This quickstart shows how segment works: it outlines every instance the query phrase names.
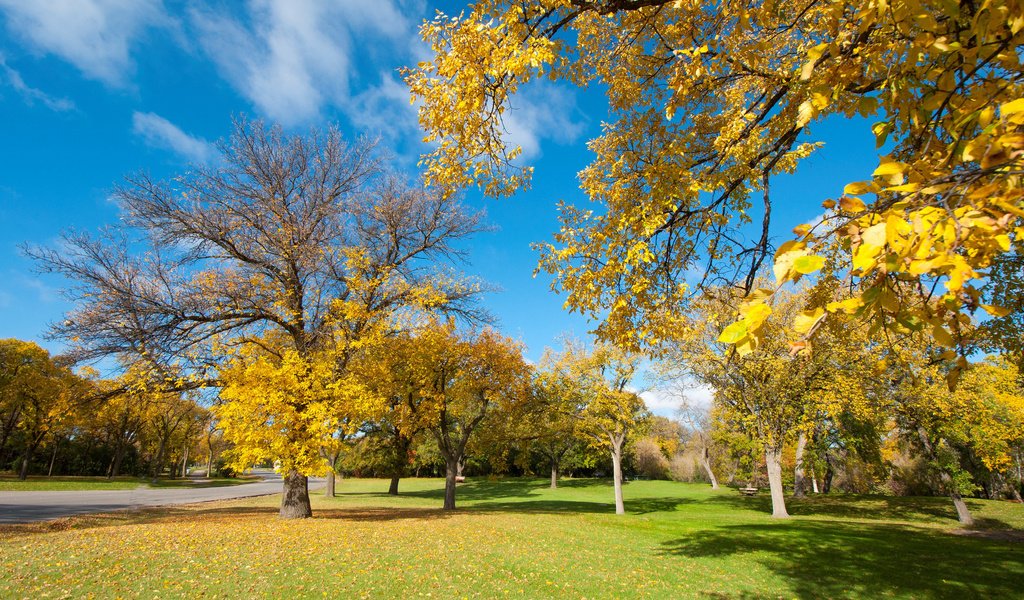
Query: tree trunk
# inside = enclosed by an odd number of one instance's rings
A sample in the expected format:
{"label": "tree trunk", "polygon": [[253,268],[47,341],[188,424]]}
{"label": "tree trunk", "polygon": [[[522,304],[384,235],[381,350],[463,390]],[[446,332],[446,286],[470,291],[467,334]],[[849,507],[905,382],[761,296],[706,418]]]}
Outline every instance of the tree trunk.
{"label": "tree trunk", "polygon": [[28,469],[29,465],[34,453],[34,449],[27,446],[23,454],[21,466],[20,466],[18,478],[23,481],[27,479]]}
{"label": "tree trunk", "polygon": [[456,478],[460,470],[459,465],[459,461],[454,459],[446,459],[446,472],[445,493],[443,510],[454,510],[456,507],[455,503],[456,495]]}
{"label": "tree trunk", "polygon": [[781,452],[781,448],[777,447],[768,447],[765,451],[766,464],[771,495],[772,503],[772,517],[777,518],[788,518],[789,516],[785,504],[784,491],[782,483]]}
{"label": "tree trunk", "polygon": [[612,446],[613,480],[615,503],[615,514],[620,515],[625,514],[624,507],[622,487],[621,452],[623,440],[613,437],[611,438]]}
{"label": "tree trunk", "polygon": [[307,518],[312,516],[308,490],[308,478],[294,470],[290,470],[285,476],[283,482],[283,488],[282,501],[279,516],[283,518],[291,519],[296,518]]}
{"label": "tree trunk", "polygon": [[719,485],[712,468],[708,449],[705,445],[702,450],[701,455],[701,462],[711,483],[712,489],[716,490],[719,489]]}
{"label": "tree trunk", "polygon": [[465,457],[463,457],[458,460],[457,465],[457,477],[463,477],[463,472],[465,464]]}
{"label": "tree trunk", "polygon": [[184,478],[188,476],[188,469],[187,469],[189,454],[189,448],[187,442],[184,448],[183,453],[183,457],[181,475]]}
{"label": "tree trunk", "polygon": [[329,498],[335,497],[336,493],[336,474],[332,467],[328,472],[326,478],[325,492],[324,495]]}
{"label": "tree trunk", "polygon": [[829,494],[831,491],[832,482],[834,477],[834,471],[831,460],[827,452],[825,456],[826,467],[826,471],[823,478],[822,489],[822,493]]}
{"label": "tree trunk", "polygon": [[793,485],[793,496],[797,498],[805,497],[806,492],[806,483],[804,469],[804,458],[807,441],[807,437],[805,433],[801,432],[798,437],[795,455],[794,484]]}
{"label": "tree trunk", "polygon": [[392,476],[389,487],[388,494],[397,496],[398,494],[400,477],[396,475]]}
{"label": "tree trunk", "polygon": [[812,467],[810,471],[811,478],[812,490],[814,494],[819,494],[819,488],[818,483],[815,472]]}
{"label": "tree trunk", "polygon": [[213,454],[212,449],[208,455],[206,474],[206,478],[209,479],[213,477],[212,471],[213,465]]}
{"label": "tree trunk", "polygon": [[549,458],[551,458],[551,472],[550,489],[557,489],[557,484],[559,475],[558,462],[557,458],[553,455]]}
{"label": "tree trunk", "polygon": [[54,447],[53,452],[51,456],[51,461],[50,461],[48,470],[47,477],[52,477],[53,471],[54,466],[60,441],[60,438],[56,438],[54,441]]}

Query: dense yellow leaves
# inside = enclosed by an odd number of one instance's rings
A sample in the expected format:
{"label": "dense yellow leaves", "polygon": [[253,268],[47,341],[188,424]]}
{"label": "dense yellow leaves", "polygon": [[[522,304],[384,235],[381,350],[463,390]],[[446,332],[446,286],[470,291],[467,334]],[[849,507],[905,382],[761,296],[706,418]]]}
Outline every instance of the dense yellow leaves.
{"label": "dense yellow leaves", "polygon": [[[423,159],[433,181],[453,188],[477,184],[490,194],[505,195],[528,183],[529,171],[511,164],[502,133],[502,115],[521,85],[543,75],[582,86],[598,83],[608,96],[609,119],[589,145],[595,160],[580,173],[581,189],[600,209],[563,206],[562,226],[553,243],[540,246],[542,268],[554,274],[568,308],[601,316],[600,335],[631,347],[655,347],[682,324],[690,293],[717,279],[742,279],[749,288],[767,251],[767,234],[748,242],[734,232],[750,223],[755,202],[764,213],[771,210],[770,178],[793,169],[815,148],[810,127],[829,115],[877,119],[871,129],[884,152],[873,173],[851,173],[842,198],[827,201],[824,221],[795,229],[794,246],[776,255],[775,274],[781,284],[829,267],[832,272],[849,275],[860,300],[830,307],[870,319],[889,330],[948,331],[956,345],[963,320],[979,307],[980,290],[994,257],[1012,250],[1024,234],[1021,177],[1024,158],[1024,89],[1020,59],[1024,8],[1018,0],[954,3],[933,0],[866,0],[818,3],[657,1],[644,3],[480,0],[465,17],[439,17],[422,29],[435,58],[406,74],[428,139],[438,146]],[[726,337],[747,350],[757,345],[760,331],[753,318],[735,326]]]}

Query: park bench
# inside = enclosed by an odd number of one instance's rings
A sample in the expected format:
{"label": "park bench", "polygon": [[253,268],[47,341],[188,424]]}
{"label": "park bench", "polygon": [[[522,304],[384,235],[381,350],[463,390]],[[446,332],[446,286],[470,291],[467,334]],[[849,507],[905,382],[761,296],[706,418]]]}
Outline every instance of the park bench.
{"label": "park bench", "polygon": [[748,496],[754,496],[758,493],[758,488],[754,487],[742,487],[737,490],[743,495]]}

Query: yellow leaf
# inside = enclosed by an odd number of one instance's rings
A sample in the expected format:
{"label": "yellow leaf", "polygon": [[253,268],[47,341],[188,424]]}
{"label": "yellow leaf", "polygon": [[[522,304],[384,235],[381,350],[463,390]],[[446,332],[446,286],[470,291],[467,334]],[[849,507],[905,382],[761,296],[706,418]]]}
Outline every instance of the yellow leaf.
{"label": "yellow leaf", "polygon": [[845,212],[854,213],[865,211],[866,207],[864,202],[858,198],[852,197],[842,197],[839,202],[839,208]]}
{"label": "yellow leaf", "polygon": [[747,336],[748,332],[748,324],[744,321],[738,321],[725,328],[718,338],[718,341],[727,344],[734,344]]}
{"label": "yellow leaf", "polygon": [[802,274],[808,274],[820,270],[824,263],[824,257],[815,255],[811,255],[809,256],[802,256],[793,261],[792,269]]}
{"label": "yellow leaf", "polygon": [[897,175],[902,175],[908,168],[906,164],[894,161],[884,162],[871,174],[876,177],[889,177]]}
{"label": "yellow leaf", "polygon": [[808,333],[825,315],[825,311],[820,307],[812,310],[804,311],[797,315],[794,321],[793,328],[795,332],[802,335]]}
{"label": "yellow leaf", "polygon": [[1006,308],[994,305],[983,304],[981,306],[986,312],[995,317],[1004,317],[1010,314],[1010,310]]}
{"label": "yellow leaf", "polygon": [[[853,182],[844,186],[844,195],[853,196],[869,193],[876,193],[879,188],[874,182],[868,182],[862,181],[860,182]],[[861,210],[863,210],[863,203],[861,203],[862,207]]]}
{"label": "yellow leaf", "polygon": [[886,242],[886,223],[878,223],[868,228],[861,233],[861,237],[865,244],[880,248],[884,246]]}
{"label": "yellow leaf", "polygon": [[1020,112],[1024,112],[1024,98],[1019,98],[1012,101],[1005,103],[1000,106],[1000,115],[1005,116]]}

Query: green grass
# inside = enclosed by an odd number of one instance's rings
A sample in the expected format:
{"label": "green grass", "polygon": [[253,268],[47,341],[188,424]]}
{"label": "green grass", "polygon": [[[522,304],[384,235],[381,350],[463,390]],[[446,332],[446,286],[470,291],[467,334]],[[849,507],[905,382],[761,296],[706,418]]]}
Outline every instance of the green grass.
{"label": "green grass", "polygon": [[12,475],[0,475],[0,491],[73,491],[134,489],[141,486],[160,488],[194,488],[231,486],[257,481],[259,477],[245,476],[238,478],[188,479],[159,479],[154,482],[147,478],[127,477],[118,477],[110,480],[105,477],[83,477],[61,476],[51,477],[31,476],[22,482]]}
{"label": "green grass", "polygon": [[276,517],[277,497],[70,519],[53,523],[0,527],[0,597],[83,596],[271,596],[385,597],[756,598],[797,597],[922,598],[1019,597],[1024,576],[1024,544],[999,537],[1024,538],[1024,507],[1011,503],[969,500],[986,537],[957,535],[953,509],[944,498],[818,497],[791,503],[792,520],[773,520],[767,515],[768,497],[744,498],[731,489],[714,492],[704,486],[652,481],[632,482],[625,487],[627,516],[612,515],[610,485],[594,480],[565,481],[559,490],[549,490],[543,480],[508,479],[495,481],[473,480],[459,487],[459,511],[441,512],[442,481],[403,479],[400,497],[389,497],[383,480],[340,480],[334,500],[314,495],[314,519],[284,522]]}

